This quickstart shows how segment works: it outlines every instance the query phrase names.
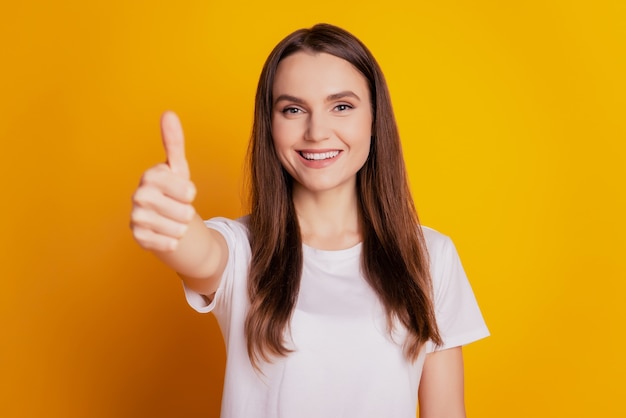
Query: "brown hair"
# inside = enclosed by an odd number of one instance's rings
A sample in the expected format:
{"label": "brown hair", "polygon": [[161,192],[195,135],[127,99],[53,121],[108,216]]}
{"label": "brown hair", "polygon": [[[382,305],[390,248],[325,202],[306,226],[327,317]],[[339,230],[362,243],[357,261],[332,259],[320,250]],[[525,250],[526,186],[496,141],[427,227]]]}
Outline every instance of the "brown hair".
{"label": "brown hair", "polygon": [[302,50],[327,53],[346,60],[362,73],[368,83],[373,111],[373,135],[369,157],[357,175],[357,189],[363,238],[362,267],[364,276],[385,306],[390,331],[396,318],[408,331],[403,350],[408,359],[415,360],[423,343],[429,340],[441,344],[434,313],[427,250],[408,184],[399,136],[385,79],[376,61],[365,45],[345,30],[328,24],[318,24],[311,28],[298,30],[284,38],[271,52],[263,68],[256,92],[254,122],[248,153],[250,168],[251,209],[249,228],[252,257],[249,273],[248,291],[251,304],[245,323],[248,353],[255,367],[259,360],[269,361],[272,355],[287,355],[290,351],[285,345],[284,336],[298,296],[303,260],[300,231],[292,198],[292,178],[282,167],[276,154],[271,133],[273,99],[272,90],[278,63],[287,56]]}

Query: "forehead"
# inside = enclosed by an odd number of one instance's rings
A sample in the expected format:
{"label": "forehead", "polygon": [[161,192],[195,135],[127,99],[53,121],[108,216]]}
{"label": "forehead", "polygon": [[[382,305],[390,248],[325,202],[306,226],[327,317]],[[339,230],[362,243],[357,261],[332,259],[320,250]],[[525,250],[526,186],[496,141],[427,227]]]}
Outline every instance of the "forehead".
{"label": "forehead", "polygon": [[345,60],[330,54],[305,51],[300,51],[283,59],[278,65],[273,86],[273,93],[275,97],[281,94],[289,94],[305,98],[318,96],[322,97],[342,91],[351,90],[363,99],[370,96],[367,80],[352,64]]}

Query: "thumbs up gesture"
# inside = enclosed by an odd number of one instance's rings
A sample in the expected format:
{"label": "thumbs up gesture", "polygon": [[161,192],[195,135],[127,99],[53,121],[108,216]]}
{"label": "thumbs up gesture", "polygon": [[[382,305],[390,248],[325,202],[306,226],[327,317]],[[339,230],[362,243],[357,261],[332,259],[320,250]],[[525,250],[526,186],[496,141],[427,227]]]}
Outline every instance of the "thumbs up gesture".
{"label": "thumbs up gesture", "polygon": [[134,237],[141,247],[158,252],[171,252],[175,251],[195,216],[195,210],[192,205],[196,192],[196,188],[190,180],[189,168],[185,154],[183,130],[180,121],[174,112],[165,112],[161,119],[162,140],[166,156],[166,162],[157,165],[147,170],[143,175],[139,185],[133,196],[133,206],[131,214],[131,227]]}

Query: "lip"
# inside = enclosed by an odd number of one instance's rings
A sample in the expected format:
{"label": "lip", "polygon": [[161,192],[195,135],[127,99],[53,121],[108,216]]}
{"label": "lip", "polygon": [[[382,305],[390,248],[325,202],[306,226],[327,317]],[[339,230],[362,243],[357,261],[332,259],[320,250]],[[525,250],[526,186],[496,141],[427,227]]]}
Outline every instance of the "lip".
{"label": "lip", "polygon": [[[304,166],[317,169],[327,167],[331,165],[337,161],[342,155],[343,151],[339,149],[301,149],[296,151],[299,159]],[[336,151],[337,155],[333,157],[317,160],[312,160],[304,158],[303,154],[316,154],[335,153]]]}
{"label": "lip", "polygon": [[341,149],[331,148],[325,148],[323,149],[296,149],[297,152],[314,153],[322,153],[338,151],[341,152]]}

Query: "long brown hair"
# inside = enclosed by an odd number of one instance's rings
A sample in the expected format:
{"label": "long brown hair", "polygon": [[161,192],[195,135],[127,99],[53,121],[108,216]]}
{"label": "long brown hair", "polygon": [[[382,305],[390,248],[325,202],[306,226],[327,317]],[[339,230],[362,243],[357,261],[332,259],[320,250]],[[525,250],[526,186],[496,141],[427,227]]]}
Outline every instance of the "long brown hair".
{"label": "long brown hair", "polygon": [[252,257],[249,273],[248,291],[251,304],[245,323],[248,353],[253,364],[257,366],[259,360],[270,361],[272,355],[285,356],[291,351],[285,346],[284,336],[298,297],[303,260],[301,235],[292,197],[292,179],[281,165],[275,151],[271,131],[273,100],[272,90],[278,63],[287,56],[302,50],[327,53],[346,60],[362,73],[368,83],[373,111],[373,135],[369,157],[357,175],[357,190],[363,239],[362,266],[363,274],[385,306],[390,331],[396,318],[408,331],[403,350],[408,359],[415,360],[423,343],[429,340],[441,344],[434,313],[427,250],[408,184],[398,131],[385,79],[374,57],[358,39],[343,29],[327,24],[318,24],[311,28],[298,30],[284,38],[271,52],[262,70],[256,93],[253,129],[248,151],[251,200],[249,228]]}

